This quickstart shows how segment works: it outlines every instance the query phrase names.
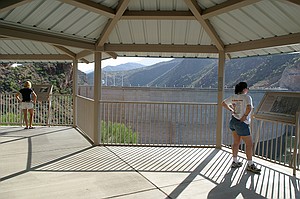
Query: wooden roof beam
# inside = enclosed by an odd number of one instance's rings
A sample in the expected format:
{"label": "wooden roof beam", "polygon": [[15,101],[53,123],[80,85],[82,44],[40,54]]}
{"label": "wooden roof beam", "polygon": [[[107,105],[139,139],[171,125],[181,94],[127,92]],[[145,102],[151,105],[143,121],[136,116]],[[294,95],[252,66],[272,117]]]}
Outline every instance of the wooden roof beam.
{"label": "wooden roof beam", "polygon": [[105,27],[104,28],[99,38],[96,43],[96,46],[103,46],[106,41],[107,41],[109,36],[111,32],[115,27],[117,23],[120,19],[127,8],[130,0],[120,0],[119,3],[119,4],[116,10],[116,14],[114,18],[109,20]]}
{"label": "wooden roof beam", "polygon": [[287,35],[274,37],[251,41],[243,42],[235,44],[227,45],[225,47],[225,51],[226,53],[244,51],[258,49],[274,47],[279,46],[283,46],[296,44],[300,43],[300,33],[294,33],[296,34],[291,34]]}
{"label": "wooden roof beam", "polygon": [[115,16],[115,12],[113,9],[103,5],[96,3],[92,1],[80,0],[60,0],[61,2],[72,5],[76,7],[84,9],[98,14],[103,15],[109,18],[114,18]]}
{"label": "wooden roof beam", "polygon": [[1,1],[0,2],[0,14],[1,12],[5,12],[5,11],[13,9],[19,6],[23,5],[32,1],[33,0],[8,0],[10,1],[6,0],[5,1],[3,0]]}
{"label": "wooden roof beam", "polygon": [[76,55],[75,53],[66,48],[62,46],[57,45],[53,45],[53,46],[61,51],[72,58],[73,59],[75,59]]}
{"label": "wooden roof beam", "polygon": [[127,11],[129,10],[125,11],[122,17],[121,16],[121,20],[195,20],[195,16],[189,11]]}
{"label": "wooden roof beam", "polygon": [[39,30],[31,29],[23,27],[19,27],[14,25],[2,23],[0,21],[0,34],[3,36],[11,37],[15,38],[24,39],[43,42],[47,43],[56,44],[62,46],[67,46],[86,49],[94,50],[95,46],[93,42],[90,42],[64,35],[56,33],[56,34],[43,31]]}
{"label": "wooden roof beam", "polygon": [[78,60],[79,59],[81,59],[85,57],[94,53],[93,51],[85,50],[82,51],[76,54],[75,58]]}
{"label": "wooden roof beam", "polygon": [[218,53],[218,49],[215,46],[211,45],[177,45],[157,44],[105,44],[104,47],[103,51],[106,52],[156,52],[160,52],[165,53],[163,52],[170,53]]}
{"label": "wooden roof beam", "polygon": [[262,0],[228,0],[230,1],[225,1],[225,2],[207,9],[202,12],[202,17],[205,19],[225,13],[227,13],[233,10],[253,4],[258,2]]}
{"label": "wooden roof beam", "polygon": [[45,55],[47,54],[40,55],[42,54],[31,54],[33,55],[25,54],[27,55],[22,54],[16,55],[18,54],[0,54],[0,60],[72,60],[72,59],[69,55],[57,54]]}
{"label": "wooden roof beam", "polygon": [[104,52],[110,56],[114,59],[116,59],[118,55],[114,52]]}
{"label": "wooden roof beam", "polygon": [[195,17],[202,26],[206,32],[215,44],[218,49],[218,50],[223,51],[224,49],[224,45],[213,27],[210,23],[208,19],[204,19],[201,14],[202,11],[196,0],[184,0],[187,5]]}
{"label": "wooden roof beam", "polygon": [[[54,47],[65,53],[73,59],[77,59],[77,57],[76,53],[75,53],[64,47],[63,46],[53,45]],[[90,62],[88,61],[82,57],[80,58],[79,59],[88,64]]]}
{"label": "wooden roof beam", "polygon": [[87,64],[91,63],[87,60],[83,58],[81,59],[80,60]]}
{"label": "wooden roof beam", "polygon": [[295,4],[300,5],[300,1],[298,0],[286,0],[288,1]]}

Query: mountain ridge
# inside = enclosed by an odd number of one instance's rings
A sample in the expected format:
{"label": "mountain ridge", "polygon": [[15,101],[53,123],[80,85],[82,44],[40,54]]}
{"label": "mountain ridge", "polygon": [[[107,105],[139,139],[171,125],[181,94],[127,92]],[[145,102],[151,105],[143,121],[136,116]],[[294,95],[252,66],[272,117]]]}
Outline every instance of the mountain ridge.
{"label": "mountain ridge", "polygon": [[[138,63],[134,64],[129,67],[124,63],[121,67],[113,66],[115,71],[106,71],[102,72],[102,78],[104,85],[113,86],[133,86],[156,87],[179,87],[202,88],[217,88],[218,84],[218,59],[213,59],[179,58],[161,62],[148,66],[144,66]],[[244,58],[238,59],[226,60],[225,65],[225,87],[230,88],[234,87],[239,81],[246,81],[250,87],[263,88],[278,87],[287,89],[291,91],[300,91],[300,53],[294,54],[281,54],[269,56]],[[10,92],[14,92],[20,89],[24,81],[29,80],[34,84],[52,84],[54,87],[54,93],[68,94],[72,93],[73,77],[73,68],[71,63],[23,63],[23,66],[12,67],[12,64],[0,64],[0,93]],[[78,85],[92,85],[94,76],[93,73],[86,74],[78,70]]]}
{"label": "mountain ridge", "polygon": [[[216,59],[181,58],[140,68],[131,70],[106,73],[104,79],[108,81],[104,85],[111,85],[120,86],[120,85],[127,86],[182,87],[206,87],[217,88],[218,80],[217,81],[218,60]],[[281,54],[269,56],[254,57],[226,60],[225,65],[225,87],[234,87],[234,85],[240,81],[247,81],[250,86],[257,87],[283,87],[293,91],[300,91],[300,54]],[[292,79],[291,83],[287,83]]]}

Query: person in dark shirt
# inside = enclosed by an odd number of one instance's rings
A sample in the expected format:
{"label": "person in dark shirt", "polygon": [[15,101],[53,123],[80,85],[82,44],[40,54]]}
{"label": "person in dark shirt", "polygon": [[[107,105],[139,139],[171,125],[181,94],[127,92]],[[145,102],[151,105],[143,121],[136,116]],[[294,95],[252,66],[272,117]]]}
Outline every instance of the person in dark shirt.
{"label": "person in dark shirt", "polygon": [[[24,88],[21,89],[16,95],[17,100],[20,102],[21,102],[21,108],[23,112],[24,116],[25,124],[26,125],[25,129],[32,129],[34,128],[32,125],[34,113],[34,107],[33,103],[36,103],[37,96],[35,92],[31,89],[31,83],[30,81],[26,81],[24,84]],[[28,119],[27,112],[31,113],[30,114],[29,126],[28,123]]]}

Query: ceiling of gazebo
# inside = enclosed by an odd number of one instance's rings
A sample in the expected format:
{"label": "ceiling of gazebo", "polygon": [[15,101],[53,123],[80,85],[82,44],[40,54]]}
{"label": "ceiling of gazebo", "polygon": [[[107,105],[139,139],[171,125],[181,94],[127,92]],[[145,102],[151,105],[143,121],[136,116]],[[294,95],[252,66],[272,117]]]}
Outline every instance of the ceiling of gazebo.
{"label": "ceiling of gazebo", "polygon": [[102,59],[120,56],[167,57],[191,57],[195,58],[206,57],[217,58],[219,52],[225,52],[227,57],[232,58],[294,52],[300,52],[300,0],[294,0],[149,0],[55,0],[12,0],[8,1],[0,1],[0,62],[15,61],[23,62],[40,61],[70,61],[74,59],[87,63],[94,61],[93,52],[98,51],[104,52]]}

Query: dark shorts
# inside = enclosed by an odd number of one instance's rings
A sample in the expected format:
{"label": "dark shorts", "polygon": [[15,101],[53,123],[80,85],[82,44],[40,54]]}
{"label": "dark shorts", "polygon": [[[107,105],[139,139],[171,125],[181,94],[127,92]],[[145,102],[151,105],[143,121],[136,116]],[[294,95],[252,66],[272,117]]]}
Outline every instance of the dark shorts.
{"label": "dark shorts", "polygon": [[232,115],[232,119],[230,121],[229,126],[232,131],[236,131],[239,136],[249,136],[250,134],[250,132],[249,125],[243,122],[242,122],[234,117]]}

